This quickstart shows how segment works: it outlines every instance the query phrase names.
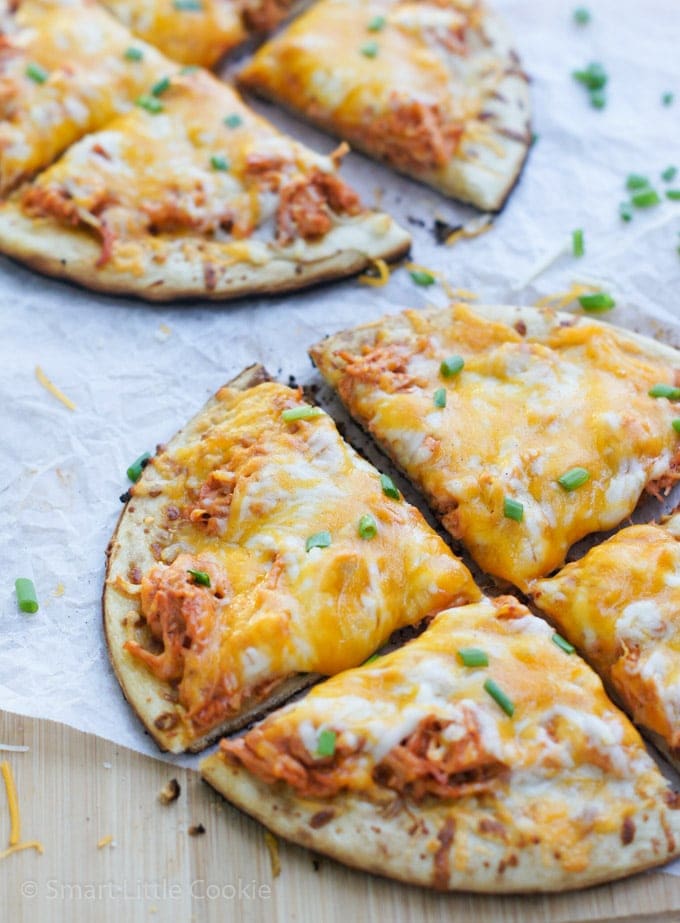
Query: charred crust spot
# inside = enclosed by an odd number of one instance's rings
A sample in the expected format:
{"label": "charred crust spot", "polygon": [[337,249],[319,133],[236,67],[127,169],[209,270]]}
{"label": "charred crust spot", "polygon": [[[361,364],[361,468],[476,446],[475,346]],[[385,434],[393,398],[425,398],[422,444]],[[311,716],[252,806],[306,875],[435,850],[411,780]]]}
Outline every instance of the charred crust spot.
{"label": "charred crust spot", "polygon": [[449,860],[450,850],[455,838],[455,823],[453,818],[448,818],[438,833],[437,838],[440,844],[434,856],[434,867],[433,886],[439,890],[443,890],[448,887],[449,877]]}
{"label": "charred crust spot", "polygon": [[155,542],[151,544],[150,549],[153,556],[156,561],[161,561],[162,548],[159,542]]}
{"label": "charred crust spot", "polygon": [[180,514],[180,510],[174,505],[170,505],[166,511],[166,516],[168,520],[173,521],[179,518]]}
{"label": "charred crust spot", "polygon": [[161,804],[168,805],[178,799],[181,793],[181,788],[177,778],[171,778],[161,790],[158,797]]}
{"label": "charred crust spot", "polygon": [[506,833],[504,825],[500,821],[490,818],[483,818],[479,821],[478,828],[478,832],[481,834],[485,834],[497,837],[504,840],[506,837]]}
{"label": "charred crust spot", "polygon": [[520,336],[525,336],[527,331],[526,323],[522,320],[518,320],[513,327]]}
{"label": "charred crust spot", "polygon": [[[665,794],[664,799],[668,807],[673,810],[676,810],[680,808],[680,792],[673,791],[669,791]],[[647,818],[645,815],[645,821]]]}
{"label": "charred crust spot", "polygon": [[155,719],[154,725],[158,730],[167,731],[174,729],[180,721],[176,713],[170,712],[164,712]]}
{"label": "charred crust spot", "polygon": [[205,826],[201,823],[193,825],[188,828],[188,835],[194,837],[199,836],[205,834],[206,830]]}
{"label": "charred crust spot", "polygon": [[131,492],[132,491],[128,490],[121,494],[119,498],[120,502],[124,504],[128,503],[132,496]]}
{"label": "charred crust spot", "polygon": [[140,567],[136,563],[132,562],[128,568],[128,578],[129,582],[135,585],[141,584],[142,580],[142,573]]}
{"label": "charred crust spot", "polygon": [[622,825],[620,837],[623,845],[629,845],[634,839],[636,830],[634,822],[630,816],[626,816]]}
{"label": "charred crust spot", "polygon": [[156,498],[161,495],[162,491],[160,488],[154,488],[148,492],[148,496],[152,498]]}
{"label": "charred crust spot", "polygon": [[312,829],[318,829],[324,826],[332,820],[335,816],[335,811],[332,809],[324,809],[317,812],[310,818],[309,825]]}
{"label": "charred crust spot", "polygon": [[312,859],[312,866],[314,871],[317,872],[319,871],[321,863],[318,859]]}
{"label": "charred crust spot", "polygon": [[[512,853],[507,858],[500,860],[497,870],[499,874],[503,875],[507,867],[514,867],[518,865],[518,858],[516,854]],[[560,853],[555,853],[556,858],[559,858]]]}
{"label": "charred crust spot", "polygon": [[439,244],[445,244],[449,237],[454,233],[462,229],[462,224],[455,224],[455,225],[440,219],[435,219],[432,229],[432,233],[436,242]]}

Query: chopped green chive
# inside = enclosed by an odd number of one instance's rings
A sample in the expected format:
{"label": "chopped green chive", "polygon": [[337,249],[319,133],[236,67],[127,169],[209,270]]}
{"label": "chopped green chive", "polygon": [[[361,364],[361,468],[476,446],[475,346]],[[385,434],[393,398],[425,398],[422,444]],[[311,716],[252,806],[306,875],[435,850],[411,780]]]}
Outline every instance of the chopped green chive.
{"label": "chopped green chive", "polygon": [[447,393],[445,388],[441,387],[436,389],[433,395],[434,406],[440,409],[446,407],[447,397]]}
{"label": "chopped green chive", "polygon": [[25,75],[38,84],[43,84],[49,79],[49,73],[40,65],[34,62],[30,62],[26,67]]}
{"label": "chopped green chive", "polygon": [[581,306],[584,310],[593,313],[604,312],[613,309],[616,304],[615,299],[607,293],[601,292],[581,295],[578,299]]}
{"label": "chopped green chive", "polygon": [[232,113],[224,118],[224,124],[228,127],[233,129],[238,127],[242,125],[243,121],[242,116],[236,113]]}
{"label": "chopped green chive", "polygon": [[141,476],[143,470],[147,465],[151,458],[151,454],[147,452],[138,457],[128,468],[126,473],[130,481],[137,482]]}
{"label": "chopped green chive", "polygon": [[631,174],[627,177],[626,184],[626,188],[631,191],[645,189],[647,189],[650,185],[649,179],[643,175],[637,174]]}
{"label": "chopped green chive", "polygon": [[389,475],[383,473],[380,476],[380,483],[384,495],[396,500],[399,500],[401,495],[398,489]]}
{"label": "chopped green chive", "polygon": [[181,11],[200,11],[203,9],[201,0],[173,0],[173,5],[176,10]]}
{"label": "chopped green chive", "polygon": [[573,19],[577,24],[582,26],[587,24],[590,22],[591,16],[589,10],[583,7],[579,7],[574,10],[573,15]]}
{"label": "chopped green chive", "polygon": [[504,497],[503,509],[504,517],[518,522],[522,522],[524,514],[524,508],[522,503],[510,497]]}
{"label": "chopped green chive", "polygon": [[361,665],[365,666],[370,664],[376,661],[380,658],[379,654],[376,653],[372,655]]}
{"label": "chopped green chive", "polygon": [[409,274],[414,283],[423,287],[427,287],[435,284],[436,280],[432,274],[426,271],[420,270],[412,270]]}
{"label": "chopped green chive", "polygon": [[672,426],[674,430],[678,433],[680,433],[680,418],[677,418],[672,421]]}
{"label": "chopped green chive", "polygon": [[536,133],[532,133],[531,135],[530,142],[530,146],[531,146],[535,145],[537,141],[538,141],[540,136]]}
{"label": "chopped green chive", "polygon": [[286,409],[281,413],[281,417],[284,422],[292,422],[300,420],[307,420],[316,418],[322,415],[323,411],[318,407],[306,405]]}
{"label": "chopped green chive", "polygon": [[358,528],[358,533],[361,538],[367,540],[373,539],[377,533],[377,523],[374,517],[370,514],[365,514],[360,517]]}
{"label": "chopped green chive", "polygon": [[335,731],[325,729],[318,735],[317,746],[317,754],[321,756],[333,756],[335,752],[337,735]]}
{"label": "chopped green chive", "polygon": [[22,612],[34,614],[39,608],[35,587],[32,580],[28,578],[17,578],[15,581],[15,588],[18,606]]}
{"label": "chopped green chive", "polygon": [[151,91],[152,96],[157,97],[161,96],[165,92],[169,89],[171,81],[170,82],[170,77],[166,76],[162,78],[152,86]]}
{"label": "chopped green chive", "polygon": [[566,653],[569,654],[573,654],[575,651],[575,647],[572,645],[564,638],[558,633],[554,633],[551,639],[554,643]]}
{"label": "chopped green chive", "polygon": [[670,189],[666,191],[666,196],[669,200],[676,201],[680,200],[680,189]]}
{"label": "chopped green chive", "polygon": [[577,229],[572,232],[572,249],[574,257],[582,257],[585,251],[584,242],[584,234],[583,229]]}
{"label": "chopped green chive", "polygon": [[671,106],[674,100],[674,93],[667,91],[662,94],[661,101],[663,106]]}
{"label": "chopped green chive", "polygon": [[148,95],[144,94],[136,99],[135,104],[152,114],[157,114],[163,111],[163,105],[159,99],[152,95]]}
{"label": "chopped green chive", "polygon": [[373,32],[379,32],[385,27],[386,23],[386,17],[382,15],[376,15],[371,19],[367,25],[368,31]]}
{"label": "chopped green chive", "polygon": [[672,401],[676,401],[680,400],[680,387],[676,387],[663,383],[658,383],[648,390],[648,395],[655,398],[666,398]]}
{"label": "chopped green chive", "polygon": [[440,373],[443,377],[448,378],[455,376],[463,369],[465,363],[463,357],[457,355],[453,355],[441,361],[440,369]]}
{"label": "chopped green chive", "polygon": [[676,176],[678,171],[676,167],[671,165],[664,170],[661,174],[661,178],[666,182],[670,182],[674,180]]}
{"label": "chopped green chive", "polygon": [[188,573],[192,576],[195,584],[207,587],[211,586],[210,576],[207,572],[196,570],[188,569]]}
{"label": "chopped green chive", "polygon": [[607,100],[604,90],[598,89],[589,92],[590,103],[593,108],[600,109],[605,108]]}
{"label": "chopped green chive", "polygon": [[581,467],[574,467],[566,472],[558,478],[558,482],[563,489],[570,492],[585,484],[590,478],[590,472]]}
{"label": "chopped green chive", "polygon": [[633,216],[633,212],[631,204],[627,202],[622,202],[619,207],[619,215],[622,221],[628,222],[632,220]]}
{"label": "chopped green chive", "polygon": [[503,711],[510,717],[514,716],[515,707],[509,698],[500,688],[493,679],[490,678],[485,681],[484,686],[485,691],[492,697]]}
{"label": "chopped green chive", "polygon": [[144,55],[142,50],[138,48],[130,46],[126,49],[124,53],[124,58],[129,61],[137,62],[143,60]]}
{"label": "chopped green chive", "polygon": [[608,78],[606,73],[602,65],[596,62],[591,62],[588,67],[582,70],[573,71],[572,75],[575,80],[583,85],[590,91],[602,89],[606,85]]}
{"label": "chopped green chive", "polygon": [[463,648],[458,650],[457,654],[464,666],[470,667],[487,666],[489,662],[486,652],[478,648]]}
{"label": "chopped green chive", "polygon": [[631,196],[631,201],[634,206],[638,208],[647,208],[659,204],[661,200],[659,194],[653,188],[647,188],[636,193]]}
{"label": "chopped green chive", "polygon": [[307,553],[314,548],[325,548],[330,546],[332,541],[330,532],[326,530],[314,534],[308,537],[305,544],[305,549]]}
{"label": "chopped green chive", "polygon": [[210,159],[211,166],[215,170],[225,172],[229,170],[230,166],[229,161],[222,155],[212,155]]}
{"label": "chopped green chive", "polygon": [[377,42],[372,41],[368,42],[361,46],[360,50],[361,54],[368,58],[374,58],[378,55],[379,47]]}

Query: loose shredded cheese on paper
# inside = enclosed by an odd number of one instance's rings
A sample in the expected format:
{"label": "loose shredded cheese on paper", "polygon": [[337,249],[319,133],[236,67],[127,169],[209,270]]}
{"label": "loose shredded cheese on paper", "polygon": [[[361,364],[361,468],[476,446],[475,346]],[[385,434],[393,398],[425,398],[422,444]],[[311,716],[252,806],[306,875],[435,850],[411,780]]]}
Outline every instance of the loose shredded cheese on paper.
{"label": "loose shredded cheese on paper", "polygon": [[275,878],[279,876],[281,871],[281,867],[278,840],[269,831],[265,831],[264,835],[265,843],[270,854],[272,877]]}
{"label": "loose shredded cheese on paper", "polygon": [[101,849],[113,843],[113,835],[109,834],[101,838],[97,843],[97,849]]}
{"label": "loose shredded cheese on paper", "polygon": [[467,291],[453,288],[450,284],[441,274],[424,265],[412,262],[406,262],[403,267],[410,272],[420,272],[425,273],[431,276],[438,282],[442,289],[449,298],[455,300],[459,291]]}
{"label": "loose shredded cheese on paper", "polygon": [[377,270],[377,275],[365,273],[358,277],[358,282],[374,287],[382,287],[388,283],[390,276],[390,270],[384,259],[376,259],[371,261],[371,266]]}
{"label": "loose shredded cheese on paper", "polygon": [[10,828],[9,847],[0,853],[0,861],[16,852],[34,848],[39,854],[44,854],[44,846],[36,840],[20,843],[21,825],[20,812],[15,783],[11,767],[7,761],[3,761],[0,765],[0,769],[4,782],[6,790],[10,816]]}
{"label": "loose shredded cheese on paper", "polygon": [[469,222],[461,228],[452,232],[445,240],[445,246],[452,246],[462,239],[472,239],[481,235],[490,230],[493,225],[493,217],[489,214],[484,214]]}
{"label": "loose shredded cheese on paper", "polygon": [[573,283],[569,289],[565,291],[556,293],[542,297],[535,302],[535,307],[548,307],[559,310],[563,309],[578,299],[581,295],[588,294],[600,291],[600,287],[591,284],[579,283]]}
{"label": "loose shredded cheese on paper", "polygon": [[26,842],[17,844],[8,848],[0,853],[0,861],[13,854],[28,849],[35,849],[41,856],[44,852],[44,847],[39,841],[28,841]]}
{"label": "loose shredded cheese on paper", "polygon": [[76,404],[67,397],[44,373],[40,366],[35,366],[35,375],[37,380],[45,389],[66,406],[70,411],[76,411]]}

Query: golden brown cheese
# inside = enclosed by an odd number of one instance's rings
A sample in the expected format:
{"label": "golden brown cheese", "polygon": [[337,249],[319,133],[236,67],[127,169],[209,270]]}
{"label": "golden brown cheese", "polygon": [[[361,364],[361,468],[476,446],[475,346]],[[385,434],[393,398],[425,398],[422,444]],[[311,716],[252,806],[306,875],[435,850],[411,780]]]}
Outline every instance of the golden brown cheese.
{"label": "golden brown cheese", "polygon": [[531,588],[533,598],[570,641],[581,650],[596,670],[611,686],[634,721],[659,736],[676,761],[680,755],[680,541],[669,529],[654,525],[639,525],[624,529],[602,544],[592,549],[579,561],[569,564],[553,578],[536,581]]}
{"label": "golden brown cheese", "polygon": [[[96,3],[78,0],[22,0],[13,16],[6,17],[0,42],[0,194],[6,193],[20,181],[48,165],[67,147],[88,133],[99,129],[114,117],[130,108],[137,96],[155,83],[171,65],[153,48],[133,38],[128,31]],[[133,60],[125,55],[131,47],[139,57]]]}
{"label": "golden brown cheese", "polygon": [[[154,476],[132,489],[133,497],[161,494],[166,502],[162,538],[151,545],[158,561],[141,579],[141,612],[147,625],[129,635],[127,649],[162,680],[177,684],[179,700],[187,725],[200,734],[238,711],[244,695],[264,690],[292,673],[333,673],[361,662],[401,626],[412,625],[453,602],[480,598],[471,576],[411,505],[383,494],[378,473],[343,442],[327,414],[288,423],[280,416],[285,409],[301,405],[298,392],[271,382],[245,391],[222,389],[217,407],[180,447],[156,458]],[[361,537],[358,526],[366,514],[375,518],[376,535],[369,539]],[[308,539],[321,533],[324,540],[308,545]],[[191,571],[209,576],[200,583]]]}
{"label": "golden brown cheese", "polygon": [[[509,856],[531,843],[541,845],[545,865],[560,864],[567,873],[587,869],[590,852],[603,834],[620,834],[623,845],[629,845],[636,829],[630,818],[668,797],[668,787],[631,724],[606,697],[599,679],[576,654],[568,655],[552,641],[553,630],[510,596],[440,613],[423,634],[400,649],[316,686],[303,700],[287,706],[238,739],[221,741],[222,760],[245,768],[267,784],[284,783],[302,798],[328,799],[331,815],[344,809],[337,796],[344,791],[382,806],[375,820],[406,809],[424,829],[448,819],[455,829],[449,860],[462,870],[484,858],[483,844],[503,843]],[[464,666],[459,652],[472,648],[487,654],[488,665]],[[515,709],[510,716],[484,687],[491,678]],[[466,843],[475,837],[475,857],[469,854]]]}
{"label": "golden brown cheese", "polygon": [[[323,375],[337,390],[350,411],[425,493],[451,535],[461,540],[482,568],[523,588],[533,578],[547,574],[562,563],[571,544],[591,532],[613,527],[631,513],[645,487],[677,468],[678,435],[671,425],[679,410],[669,399],[651,397],[648,392],[657,383],[673,385],[680,363],[669,350],[657,358],[653,351],[610,328],[587,321],[551,322],[549,314],[531,316],[548,318],[546,332],[525,335],[526,323],[511,326],[512,309],[479,308],[479,314],[461,304],[443,310],[411,311],[344,334],[311,350]],[[558,480],[576,467],[587,471],[587,482],[569,491]],[[463,370],[446,378],[439,366],[453,354],[465,360]],[[522,521],[506,516],[505,501],[522,504]]]}

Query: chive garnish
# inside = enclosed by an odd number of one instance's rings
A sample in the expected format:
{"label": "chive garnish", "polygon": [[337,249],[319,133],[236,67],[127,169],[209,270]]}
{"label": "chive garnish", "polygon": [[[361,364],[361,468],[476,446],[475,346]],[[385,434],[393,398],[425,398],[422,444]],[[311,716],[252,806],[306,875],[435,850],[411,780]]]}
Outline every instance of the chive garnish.
{"label": "chive garnish", "polygon": [[503,504],[503,511],[506,518],[519,522],[523,521],[524,512],[524,508],[522,503],[510,497],[505,497]]}
{"label": "chive garnish", "polygon": [[649,187],[650,183],[648,178],[639,174],[631,174],[627,177],[626,184],[626,188],[631,191],[645,189]]}
{"label": "chive garnish", "polygon": [[640,208],[647,208],[659,204],[661,200],[659,194],[653,188],[646,188],[636,193],[631,196],[631,201],[634,206]]}
{"label": "chive garnish", "polygon": [[457,355],[453,355],[441,361],[440,369],[440,373],[443,377],[448,378],[455,376],[463,369],[465,363],[463,357]]}
{"label": "chive garnish", "polygon": [[163,111],[163,105],[160,100],[153,96],[144,94],[136,99],[135,104],[141,108],[152,114],[157,114]]}
{"label": "chive garnish", "polygon": [[591,62],[585,69],[572,72],[573,78],[584,85],[589,90],[595,90],[603,88],[606,84],[608,79],[607,75],[602,65],[596,62]]}
{"label": "chive garnish", "polygon": [[680,189],[670,189],[665,192],[666,196],[669,200],[676,201],[680,200]]}
{"label": "chive garnish", "polygon": [[374,517],[369,513],[368,513],[361,516],[358,526],[358,533],[361,538],[367,540],[373,539],[377,533],[377,523]]}
{"label": "chive garnish", "polygon": [[672,421],[672,426],[674,430],[678,433],[680,433],[680,418],[677,418]]}
{"label": "chive garnish", "polygon": [[592,108],[603,109],[606,105],[606,93],[601,89],[589,91],[589,97]]}
{"label": "chive garnish", "polygon": [[661,174],[661,178],[666,182],[672,182],[675,178],[678,171],[676,167],[671,165],[664,170]]}
{"label": "chive garnish", "polygon": [[243,121],[242,116],[237,113],[232,113],[225,117],[223,121],[226,126],[233,129],[239,127]]}
{"label": "chive garnish", "polygon": [[409,274],[414,283],[423,287],[427,287],[435,284],[436,280],[432,274],[426,271],[420,270],[412,270]]}
{"label": "chive garnish", "polygon": [[323,411],[318,407],[306,405],[290,408],[282,411],[281,417],[284,422],[292,422],[300,420],[307,420],[316,418],[322,415]]}
{"label": "chive garnish", "polygon": [[616,304],[615,299],[607,293],[601,292],[580,295],[578,299],[582,308],[586,311],[594,313],[607,311],[613,309]]}
{"label": "chive garnish", "polygon": [[487,666],[489,662],[486,652],[478,648],[463,648],[458,650],[457,654],[464,666],[470,667]]}
{"label": "chive garnish", "polygon": [[620,217],[623,221],[628,222],[632,220],[633,214],[632,207],[629,202],[622,202],[619,207],[619,213]]}
{"label": "chive garnish", "polygon": [[573,654],[575,651],[575,647],[572,645],[564,638],[558,633],[553,633],[551,640],[567,654]]}
{"label": "chive garnish", "polygon": [[201,0],[173,0],[173,5],[176,10],[181,11],[202,11],[202,5]]}
{"label": "chive garnish", "polygon": [[363,56],[370,58],[374,58],[378,55],[379,47],[377,42],[372,41],[366,43],[361,46],[360,51]]}
{"label": "chive garnish", "polygon": [[192,577],[195,584],[207,587],[210,587],[211,585],[210,577],[208,573],[203,571],[188,569],[187,571]]}
{"label": "chive garnish", "polygon": [[385,27],[386,23],[386,17],[382,15],[376,15],[371,19],[367,25],[367,30],[371,32],[379,32]]}
{"label": "chive garnish", "polygon": [[658,383],[651,387],[648,392],[648,395],[655,398],[666,398],[672,401],[676,401],[680,400],[680,387],[676,387],[663,383]]}
{"label": "chive garnish", "polygon": [[34,614],[39,608],[35,587],[32,580],[28,578],[17,578],[15,581],[15,588],[18,606],[22,612]]}
{"label": "chive garnish", "polygon": [[141,49],[131,46],[126,49],[124,53],[124,58],[129,61],[137,62],[143,60],[143,52]]}
{"label": "chive garnish", "polygon": [[380,476],[380,483],[384,495],[396,500],[399,500],[401,495],[398,489],[389,475],[383,473]]}
{"label": "chive garnish", "polygon": [[330,546],[332,541],[330,532],[326,530],[323,530],[308,537],[305,544],[305,549],[307,553],[314,548],[325,548]]}
{"label": "chive garnish", "polygon": [[151,458],[151,454],[147,452],[139,456],[128,468],[126,473],[129,480],[133,482],[137,482],[141,476],[143,470],[147,465]]}
{"label": "chive garnish", "polygon": [[493,679],[489,678],[484,682],[484,689],[496,702],[503,711],[510,717],[514,716],[515,706],[508,697],[500,688]]}
{"label": "chive garnish", "polygon": [[590,472],[581,467],[574,467],[566,472],[558,478],[558,482],[563,489],[570,492],[585,484],[590,478]]}
{"label": "chive garnish", "polygon": [[441,387],[436,389],[433,395],[434,406],[441,409],[446,406],[447,398],[447,393],[445,388]]}
{"label": "chive garnish", "polygon": [[589,23],[591,16],[589,10],[583,7],[579,7],[574,10],[573,14],[573,18],[575,22],[579,25],[585,25]]}
{"label": "chive garnish", "polygon": [[229,161],[222,155],[212,155],[210,159],[211,166],[215,170],[225,172],[229,170],[230,166]]}
{"label": "chive garnish", "polygon": [[171,81],[169,77],[165,76],[158,81],[152,86],[151,91],[151,96],[158,97],[164,93],[170,86]]}
{"label": "chive garnish", "polygon": [[325,729],[319,733],[317,744],[317,754],[321,756],[333,756],[335,752],[337,735],[335,731]]}
{"label": "chive garnish", "polygon": [[49,79],[49,73],[40,65],[34,62],[31,62],[27,64],[25,73],[30,79],[39,84],[43,84]]}
{"label": "chive garnish", "polygon": [[380,654],[376,653],[372,655],[361,665],[365,666],[370,664],[376,661],[380,658]]}
{"label": "chive garnish", "polygon": [[667,91],[662,94],[661,101],[663,106],[671,106],[674,100],[674,93]]}
{"label": "chive garnish", "polygon": [[575,229],[572,233],[572,249],[574,257],[582,257],[585,251],[584,244],[584,234],[583,229]]}

